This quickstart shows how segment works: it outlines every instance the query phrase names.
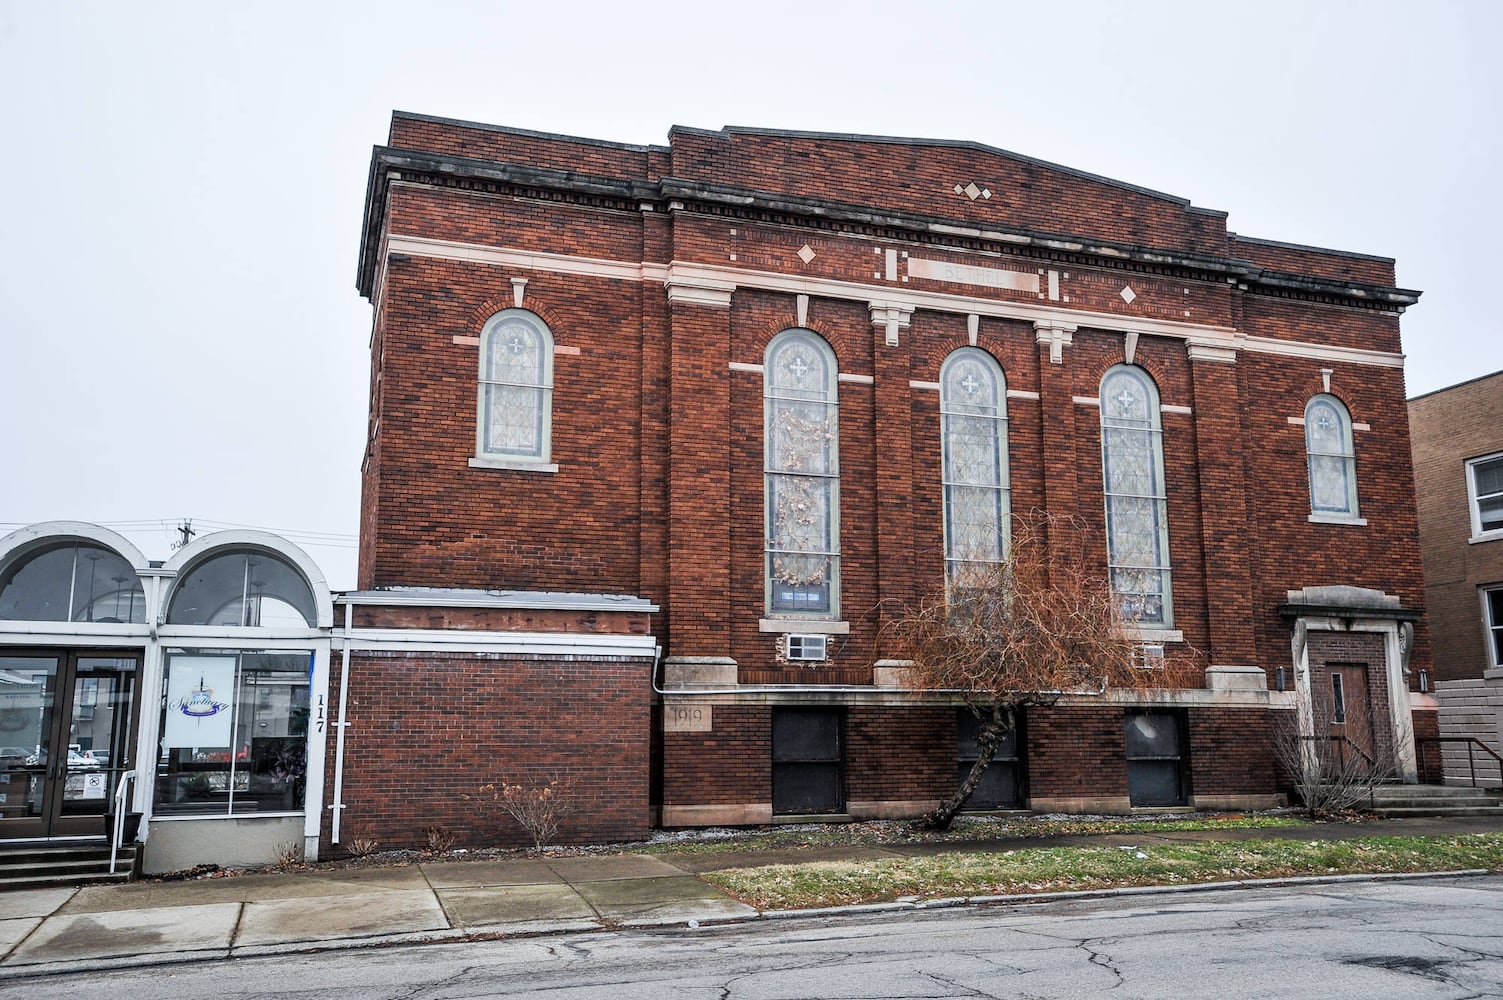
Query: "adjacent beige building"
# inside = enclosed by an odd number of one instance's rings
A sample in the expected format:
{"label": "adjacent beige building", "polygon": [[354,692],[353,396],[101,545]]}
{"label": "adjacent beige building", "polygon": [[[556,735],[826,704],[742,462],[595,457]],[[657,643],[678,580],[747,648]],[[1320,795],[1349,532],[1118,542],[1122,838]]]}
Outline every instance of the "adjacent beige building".
{"label": "adjacent beige building", "polygon": [[1431,625],[1443,765],[1446,782],[1497,787],[1503,782],[1503,693],[1503,371],[1411,399],[1409,407],[1428,616]]}
{"label": "adjacent beige building", "polygon": [[1503,667],[1503,371],[1411,399],[1408,403],[1426,592],[1437,680],[1476,679]]}

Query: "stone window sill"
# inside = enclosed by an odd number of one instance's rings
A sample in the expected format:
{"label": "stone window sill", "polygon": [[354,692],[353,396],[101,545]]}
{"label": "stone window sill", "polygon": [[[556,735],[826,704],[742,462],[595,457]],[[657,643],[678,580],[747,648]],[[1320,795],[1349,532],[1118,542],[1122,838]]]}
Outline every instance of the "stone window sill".
{"label": "stone window sill", "polygon": [[1474,535],[1469,539],[1468,544],[1477,544],[1495,541],[1503,541],[1503,530],[1491,530],[1480,534]]}
{"label": "stone window sill", "polygon": [[541,473],[557,473],[560,467],[556,464],[477,456],[469,459],[468,464],[470,468],[492,469]]}
{"label": "stone window sill", "polygon": [[1311,513],[1308,518],[1309,523],[1357,526],[1360,527],[1369,524],[1365,518],[1346,515]]}
{"label": "stone window sill", "polygon": [[1183,642],[1184,638],[1182,630],[1167,628],[1140,627],[1129,627],[1124,630],[1126,637],[1133,641],[1154,644],[1158,643]]}
{"label": "stone window sill", "polygon": [[813,619],[765,618],[759,620],[759,631],[766,633],[793,633],[839,635],[849,634],[850,628],[848,621],[840,621]]}

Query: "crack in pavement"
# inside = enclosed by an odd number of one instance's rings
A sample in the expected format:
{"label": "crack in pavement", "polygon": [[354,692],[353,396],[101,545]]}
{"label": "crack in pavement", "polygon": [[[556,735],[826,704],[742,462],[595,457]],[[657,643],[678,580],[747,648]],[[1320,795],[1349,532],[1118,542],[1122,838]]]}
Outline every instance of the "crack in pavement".
{"label": "crack in pavement", "polygon": [[473,964],[464,966],[453,974],[431,982],[413,985],[404,992],[391,994],[387,1000],[413,1000],[417,997],[429,995],[433,991],[455,983],[471,974],[481,967]]}

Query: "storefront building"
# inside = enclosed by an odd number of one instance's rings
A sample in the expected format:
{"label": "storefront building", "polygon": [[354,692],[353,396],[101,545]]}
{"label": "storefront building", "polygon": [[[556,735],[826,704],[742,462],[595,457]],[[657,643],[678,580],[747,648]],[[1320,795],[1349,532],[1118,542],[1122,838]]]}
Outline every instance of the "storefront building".
{"label": "storefront building", "polygon": [[129,541],[107,529],[75,521],[29,525],[0,541],[0,839],[57,842],[103,838],[107,817],[124,810],[145,839],[147,871],[175,870],[202,863],[258,863],[317,844],[330,641],[334,605],[320,569],[296,545],[261,531],[229,531],[198,538],[164,563],[149,562]]}

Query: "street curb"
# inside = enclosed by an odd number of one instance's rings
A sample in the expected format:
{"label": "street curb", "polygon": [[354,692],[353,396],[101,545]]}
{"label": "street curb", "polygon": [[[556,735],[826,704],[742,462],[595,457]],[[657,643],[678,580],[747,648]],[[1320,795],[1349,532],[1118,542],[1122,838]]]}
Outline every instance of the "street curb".
{"label": "street curb", "polygon": [[30,978],[253,958],[397,946],[511,940],[624,930],[696,930],[759,922],[868,916],[971,907],[987,907],[1121,897],[1211,892],[1273,887],[1489,876],[1493,873],[1486,868],[1426,872],[1354,874],[1253,879],[1182,885],[1124,887],[1108,889],[939,898],[928,900],[860,904],[793,910],[767,910],[744,916],[724,916],[634,923],[630,928],[597,923],[584,928],[576,921],[551,927],[541,922],[524,931],[507,931],[504,924],[470,929],[455,928],[214,949],[200,951],[134,955],[100,959],[0,967],[0,982]]}

